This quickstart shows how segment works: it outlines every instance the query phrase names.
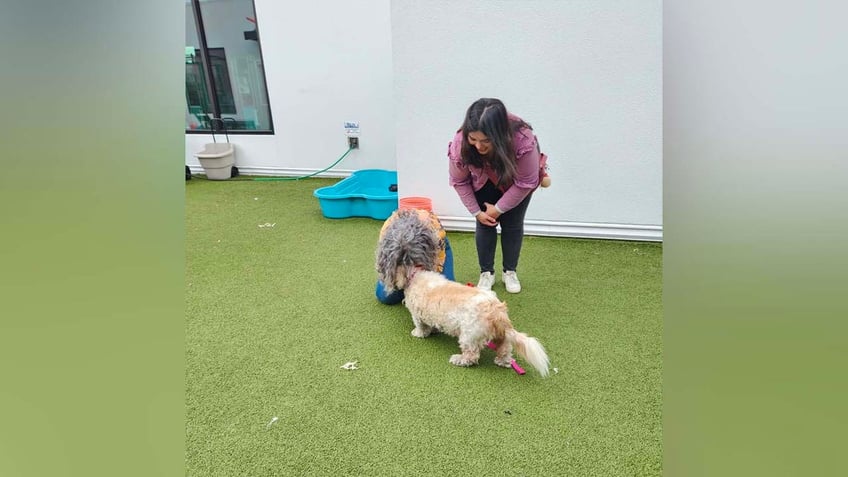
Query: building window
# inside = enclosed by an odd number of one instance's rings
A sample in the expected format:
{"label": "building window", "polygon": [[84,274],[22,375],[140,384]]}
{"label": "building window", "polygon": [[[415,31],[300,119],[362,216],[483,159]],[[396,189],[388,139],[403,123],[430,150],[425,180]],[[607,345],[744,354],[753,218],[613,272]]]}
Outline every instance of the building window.
{"label": "building window", "polygon": [[273,131],[256,17],[252,0],[186,0],[186,132],[209,132],[214,124],[215,130],[222,128],[221,121],[210,121],[210,118],[223,118],[228,131],[269,133]]}

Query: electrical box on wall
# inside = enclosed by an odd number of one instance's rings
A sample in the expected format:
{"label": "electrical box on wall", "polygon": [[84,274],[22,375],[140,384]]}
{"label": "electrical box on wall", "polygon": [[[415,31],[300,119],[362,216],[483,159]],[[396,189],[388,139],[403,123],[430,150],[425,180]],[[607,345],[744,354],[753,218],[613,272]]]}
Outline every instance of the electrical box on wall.
{"label": "electrical box on wall", "polygon": [[345,132],[347,137],[359,137],[360,131],[359,122],[355,121],[345,121],[344,124]]}
{"label": "electrical box on wall", "polygon": [[344,123],[345,133],[348,140],[348,144],[351,149],[359,148],[359,140],[360,130],[358,121],[345,121]]}

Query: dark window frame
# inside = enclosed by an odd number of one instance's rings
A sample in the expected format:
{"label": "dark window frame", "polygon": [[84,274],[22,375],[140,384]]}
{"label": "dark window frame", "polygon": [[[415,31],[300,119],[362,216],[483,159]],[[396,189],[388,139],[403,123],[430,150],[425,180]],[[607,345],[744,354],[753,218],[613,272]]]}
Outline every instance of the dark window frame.
{"label": "dark window frame", "polygon": [[[209,48],[206,39],[206,34],[199,0],[192,0],[191,4],[200,48],[195,48],[199,53],[202,69],[201,73],[205,80],[205,96],[210,100],[213,117],[222,118],[222,110],[217,91],[226,91],[217,84],[214,72],[218,59],[212,59],[217,49],[222,53],[221,57],[225,58],[224,48]],[[260,38],[259,27],[257,22],[253,31],[255,34],[262,66],[262,80],[266,97],[269,101],[268,108],[268,120],[269,126],[267,130],[228,130],[230,134],[247,135],[275,135],[275,130],[268,91],[267,80],[264,69],[264,55]],[[223,128],[220,121],[212,121],[212,127],[204,129],[185,129],[185,134],[200,134],[207,135],[211,132],[220,132]],[[225,74],[222,87],[228,88],[232,98],[232,87],[229,80],[228,68],[225,61]],[[255,19],[255,2],[251,1]],[[186,107],[188,107],[188,93],[186,89]],[[227,111],[223,111],[224,114],[234,114]]]}

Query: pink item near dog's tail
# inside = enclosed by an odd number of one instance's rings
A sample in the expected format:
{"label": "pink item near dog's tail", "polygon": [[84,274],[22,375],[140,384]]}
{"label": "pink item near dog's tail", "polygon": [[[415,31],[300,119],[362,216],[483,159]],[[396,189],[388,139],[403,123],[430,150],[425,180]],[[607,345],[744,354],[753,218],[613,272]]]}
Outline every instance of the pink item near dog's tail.
{"label": "pink item near dog's tail", "polygon": [[519,374],[519,375],[523,375],[525,374],[525,370],[519,366],[515,360],[514,359],[511,361],[511,365],[515,372]]}
{"label": "pink item near dog's tail", "polygon": [[[523,375],[527,372],[526,371],[518,365],[514,358],[511,362],[512,369],[513,368],[518,375]],[[487,342],[487,346],[494,351],[497,347],[494,343],[490,341],[491,342]]]}

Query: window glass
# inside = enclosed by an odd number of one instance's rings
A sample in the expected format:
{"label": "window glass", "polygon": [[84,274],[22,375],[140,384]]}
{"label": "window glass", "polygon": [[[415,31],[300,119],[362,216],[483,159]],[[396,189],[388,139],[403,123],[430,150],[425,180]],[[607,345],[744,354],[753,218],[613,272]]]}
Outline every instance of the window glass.
{"label": "window glass", "polygon": [[[256,20],[252,0],[210,0],[197,2],[189,0],[186,5],[186,130],[209,130],[209,117],[220,117],[226,120],[227,130],[256,131],[272,131],[272,126]],[[206,59],[210,63],[212,80],[209,82],[209,70],[205,63]],[[205,40],[207,49],[204,56],[201,34]],[[198,16],[196,9],[198,4],[200,8]],[[198,17],[201,25],[198,29]]]}

